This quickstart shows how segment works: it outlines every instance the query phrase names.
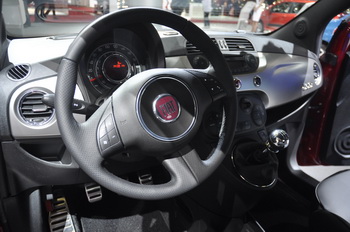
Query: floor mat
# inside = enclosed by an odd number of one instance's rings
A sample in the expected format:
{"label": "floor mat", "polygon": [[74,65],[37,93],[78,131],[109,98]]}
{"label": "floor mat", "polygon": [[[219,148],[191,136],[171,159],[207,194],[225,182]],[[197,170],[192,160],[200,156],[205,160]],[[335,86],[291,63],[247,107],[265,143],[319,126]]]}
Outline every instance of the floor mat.
{"label": "floor mat", "polygon": [[168,221],[168,214],[160,211],[155,211],[140,215],[136,215],[115,219],[86,218],[85,217],[81,218],[81,224],[83,232],[120,232],[118,231],[125,232],[148,232],[153,231],[166,232],[170,232]]}
{"label": "floor mat", "polygon": [[279,231],[288,232],[305,232],[309,231],[309,218],[313,210],[312,203],[301,195],[295,192],[282,183],[278,183],[272,191],[267,195],[262,200],[251,212],[252,216],[262,225],[266,232],[281,232]]}

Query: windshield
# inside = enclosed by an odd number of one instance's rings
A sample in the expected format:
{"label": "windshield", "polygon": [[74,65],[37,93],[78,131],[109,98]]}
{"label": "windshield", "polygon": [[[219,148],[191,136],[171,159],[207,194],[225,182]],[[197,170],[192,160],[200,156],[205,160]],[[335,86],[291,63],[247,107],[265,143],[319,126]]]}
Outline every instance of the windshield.
{"label": "windshield", "polygon": [[[163,9],[181,15],[196,24],[204,30],[225,31],[232,32],[238,30],[257,33],[266,33],[276,30],[290,21],[315,3],[317,1],[311,0],[255,0],[251,1],[245,0],[149,0],[145,1],[135,0],[3,0],[3,17],[4,15],[8,35],[15,38],[22,37],[32,37],[76,34],[89,23],[105,14],[127,8],[134,7],[151,7]],[[333,19],[331,23],[338,25],[338,20],[347,15],[347,11]],[[330,26],[329,31],[333,34],[334,26]]]}
{"label": "windshield", "polygon": [[3,13],[9,35],[13,37],[30,37],[59,35],[76,34],[88,23],[110,12],[132,7],[152,7],[164,9],[180,15],[193,22],[205,30],[233,31],[238,30],[243,30],[249,32],[268,32],[277,29],[295,17],[299,12],[304,10],[315,1],[303,0],[291,0],[274,2],[271,0],[257,0],[253,1],[239,0],[150,0],[146,1],[134,0],[28,0],[4,0],[3,7]]}

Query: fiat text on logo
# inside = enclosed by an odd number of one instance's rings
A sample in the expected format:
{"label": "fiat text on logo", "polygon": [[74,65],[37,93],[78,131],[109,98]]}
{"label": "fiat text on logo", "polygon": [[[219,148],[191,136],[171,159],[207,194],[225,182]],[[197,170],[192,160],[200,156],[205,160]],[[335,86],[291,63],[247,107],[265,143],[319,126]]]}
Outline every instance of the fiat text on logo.
{"label": "fiat text on logo", "polygon": [[163,94],[161,95],[160,95],[154,100],[153,105],[153,111],[155,115],[161,122],[168,123],[175,121],[179,116],[180,114],[180,106],[177,100],[172,95],[168,94]]}

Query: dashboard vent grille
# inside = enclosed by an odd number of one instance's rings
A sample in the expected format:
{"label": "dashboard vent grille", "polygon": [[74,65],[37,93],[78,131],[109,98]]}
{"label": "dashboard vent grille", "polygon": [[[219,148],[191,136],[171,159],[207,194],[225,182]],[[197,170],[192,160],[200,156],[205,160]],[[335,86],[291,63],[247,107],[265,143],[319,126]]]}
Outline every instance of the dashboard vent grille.
{"label": "dashboard vent grille", "polygon": [[227,45],[230,51],[254,51],[254,48],[251,42],[246,39],[236,38],[225,38]]}
{"label": "dashboard vent grille", "polygon": [[25,78],[29,76],[30,70],[30,65],[26,64],[20,64],[22,65],[17,65],[8,70],[7,74],[10,79],[15,80],[20,80]]}
{"label": "dashboard vent grille", "polygon": [[18,108],[20,115],[24,121],[25,122],[33,126],[42,125],[48,122],[52,117],[54,113],[54,109],[51,107],[43,103],[42,98],[46,93],[41,91],[33,91],[23,95],[25,96],[21,98]]}
{"label": "dashboard vent grille", "polygon": [[197,54],[202,52],[195,46],[191,43],[187,41],[186,44],[187,53],[190,54]]}
{"label": "dashboard vent grille", "polygon": [[[186,45],[187,53],[190,54],[197,54],[202,53],[197,47],[188,41],[187,40]],[[211,38],[211,39],[214,43],[217,47],[218,46],[217,42],[215,38]]]}
{"label": "dashboard vent grille", "polygon": [[217,47],[218,45],[218,44],[215,38],[211,38],[211,39],[214,43]]}

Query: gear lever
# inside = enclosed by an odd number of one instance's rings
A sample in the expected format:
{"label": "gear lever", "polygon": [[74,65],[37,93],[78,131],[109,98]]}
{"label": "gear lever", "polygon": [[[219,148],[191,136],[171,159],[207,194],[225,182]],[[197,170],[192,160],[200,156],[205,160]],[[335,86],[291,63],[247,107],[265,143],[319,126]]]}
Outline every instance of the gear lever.
{"label": "gear lever", "polygon": [[266,143],[267,147],[268,150],[276,154],[277,153],[280,151],[281,151],[288,147],[289,143],[289,137],[286,131],[285,131],[281,129],[277,129],[273,131],[272,132],[269,137],[269,139]]}

